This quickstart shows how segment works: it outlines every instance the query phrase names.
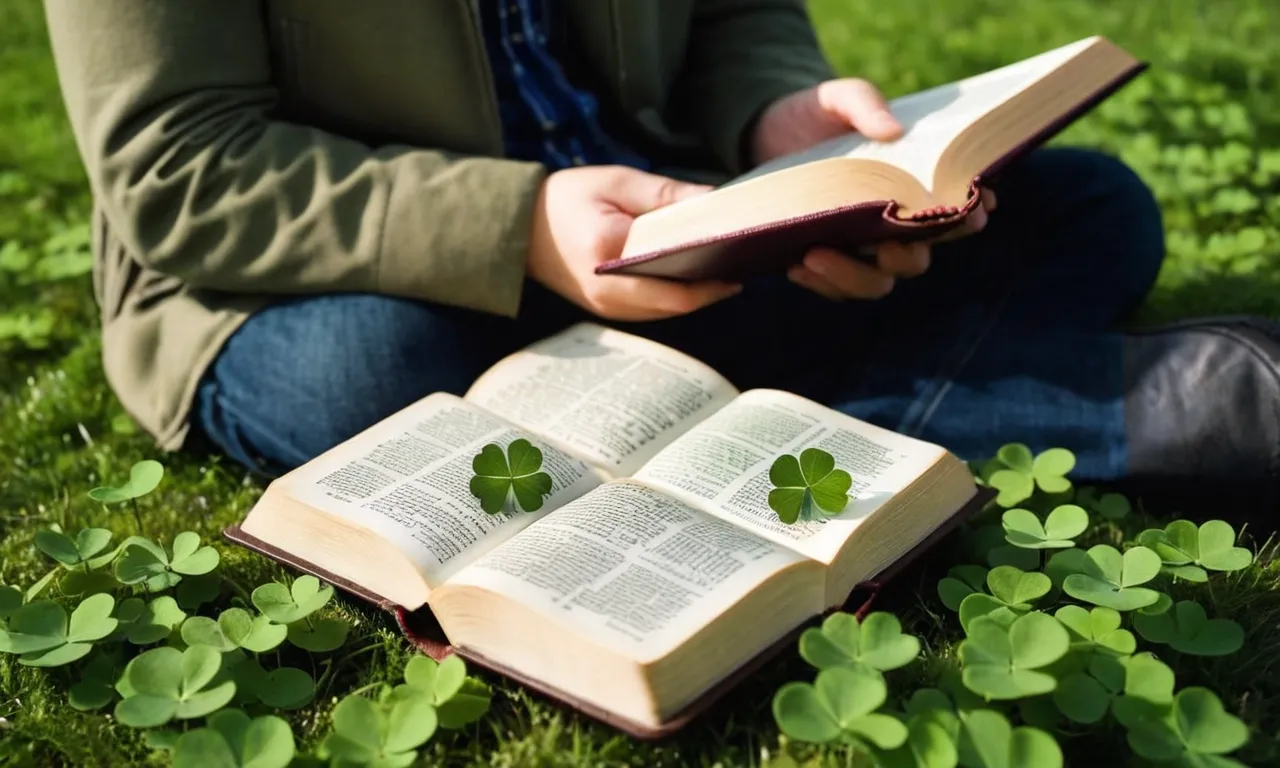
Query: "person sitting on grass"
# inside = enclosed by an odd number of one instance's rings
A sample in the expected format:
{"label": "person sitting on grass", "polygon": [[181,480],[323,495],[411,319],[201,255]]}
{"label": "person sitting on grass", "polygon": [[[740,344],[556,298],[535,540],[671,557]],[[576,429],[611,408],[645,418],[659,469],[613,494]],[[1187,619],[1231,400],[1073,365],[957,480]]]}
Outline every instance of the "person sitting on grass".
{"label": "person sitting on grass", "polygon": [[261,475],[281,474],[430,392],[462,393],[483,369],[520,347],[588,318],[668,344],[705,361],[739,386],[785,388],[881,426],[941,444],[966,459],[990,456],[1005,441],[1069,448],[1079,457],[1075,477],[1169,492],[1186,507],[1192,490],[1274,510],[1280,447],[1280,329],[1263,319],[1221,317],[1131,333],[1116,327],[1151,289],[1164,257],[1162,217],[1146,185],[1121,162],[1095,151],[1053,147],[1034,151],[1005,173],[957,236],[926,244],[882,243],[868,262],[817,247],[784,274],[737,284],[595,275],[594,266],[618,256],[634,216],[691,196],[759,164],[853,130],[886,141],[902,131],[873,84],[833,73],[801,3],[785,0],[674,0],[663,3],[387,0],[361,5],[220,0],[45,0],[64,100],[94,195],[96,297],[101,307],[106,374],[124,406],[168,450],[207,443]]}

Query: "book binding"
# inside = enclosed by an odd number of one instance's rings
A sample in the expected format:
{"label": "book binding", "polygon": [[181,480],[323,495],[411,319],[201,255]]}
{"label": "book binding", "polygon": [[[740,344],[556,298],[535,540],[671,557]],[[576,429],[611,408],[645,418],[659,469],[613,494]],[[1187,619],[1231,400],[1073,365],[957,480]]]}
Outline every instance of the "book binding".
{"label": "book binding", "polygon": [[[391,614],[402,634],[422,652],[438,661],[454,653],[474,665],[514,681],[553,701],[613,727],[637,739],[651,741],[665,738],[681,730],[699,717],[733,688],[779,654],[794,645],[803,630],[824,617],[816,616],[788,632],[777,641],[754,656],[663,723],[656,727],[621,717],[589,702],[567,695],[544,682],[496,662],[466,648],[451,646],[428,606],[411,611],[386,600],[355,583],[293,555],[245,532],[236,524],[223,530],[223,536],[234,543],[322,580]],[[995,494],[991,489],[979,486],[975,495],[945,522],[918,543],[901,558],[870,580],[859,585],[839,609],[863,618],[869,611],[883,586],[984,506]]]}
{"label": "book binding", "polygon": [[681,280],[723,279],[742,280],[782,270],[800,261],[809,248],[820,245],[854,254],[860,246],[887,241],[905,242],[934,239],[961,225],[981,202],[980,188],[994,183],[1002,171],[1031,150],[1041,146],[1148,68],[1148,64],[1140,62],[1094,93],[1089,98],[1001,157],[971,180],[965,204],[958,206],[939,206],[900,216],[900,204],[892,200],[866,201],[803,216],[776,221],[602,263],[595,270],[597,274],[630,274]]}

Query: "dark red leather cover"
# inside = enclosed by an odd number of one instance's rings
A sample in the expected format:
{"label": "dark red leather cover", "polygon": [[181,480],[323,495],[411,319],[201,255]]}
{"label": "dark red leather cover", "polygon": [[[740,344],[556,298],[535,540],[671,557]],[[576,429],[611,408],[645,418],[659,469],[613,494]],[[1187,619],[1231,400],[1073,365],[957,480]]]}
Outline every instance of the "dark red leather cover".
{"label": "dark red leather cover", "polygon": [[978,187],[993,183],[1001,170],[1035,147],[1044,144],[1147,68],[1142,62],[1108,84],[1074,109],[973,177],[966,205],[959,207],[939,207],[904,217],[898,215],[899,203],[889,200],[868,201],[801,217],[764,223],[758,226],[603,263],[595,269],[598,274],[632,274],[682,280],[717,279],[739,281],[765,274],[783,272],[789,266],[799,262],[809,248],[821,245],[852,253],[862,246],[890,240],[903,242],[936,238],[962,223],[979,202]]}
{"label": "dark red leather cover", "polygon": [[[607,710],[565,694],[542,681],[488,659],[470,650],[451,646],[429,608],[407,611],[378,597],[356,584],[331,573],[246,533],[236,524],[224,530],[223,535],[235,543],[323,580],[346,592],[392,613],[401,632],[425,654],[437,660],[455,653],[476,666],[506,677],[550,699],[618,729],[637,739],[656,740],[672,735],[704,713],[717,701],[767,662],[788,649],[794,649],[799,634],[807,627],[821,620],[821,616],[794,628],[778,641],[762,651],[657,728],[617,716]],[[979,487],[976,495],[950,518],[890,567],[854,590],[842,609],[862,618],[870,611],[875,598],[882,586],[984,506],[995,494],[991,489]]]}

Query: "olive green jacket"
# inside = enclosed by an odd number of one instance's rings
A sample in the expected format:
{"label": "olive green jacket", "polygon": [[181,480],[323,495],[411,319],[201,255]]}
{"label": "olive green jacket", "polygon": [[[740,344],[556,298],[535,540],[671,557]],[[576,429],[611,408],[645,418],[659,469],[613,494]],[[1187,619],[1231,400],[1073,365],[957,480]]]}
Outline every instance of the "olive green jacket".
{"label": "olive green jacket", "polygon": [[[201,376],[239,323],[274,297],[332,292],[372,292],[456,305],[514,317],[519,308],[533,201],[546,169],[539,164],[505,159],[494,91],[476,13],[476,0],[46,0],[45,7],[65,104],[94,196],[95,295],[102,314],[105,374],[126,408],[166,449],[179,449],[188,433],[188,413]],[[567,26],[586,70],[599,76],[598,92],[655,155],[686,156],[699,147],[723,173],[741,172],[743,134],[765,104],[832,76],[800,0],[567,0]]]}

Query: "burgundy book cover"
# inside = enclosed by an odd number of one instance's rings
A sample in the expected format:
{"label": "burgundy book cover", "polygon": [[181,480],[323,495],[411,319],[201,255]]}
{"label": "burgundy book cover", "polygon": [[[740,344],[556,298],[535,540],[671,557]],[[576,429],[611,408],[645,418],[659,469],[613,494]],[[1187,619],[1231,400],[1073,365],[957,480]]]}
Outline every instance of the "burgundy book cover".
{"label": "burgundy book cover", "polygon": [[861,246],[890,240],[905,241],[936,238],[962,223],[979,203],[978,187],[993,184],[1002,170],[1035,147],[1041,146],[1141,73],[1149,65],[1139,63],[1093,94],[1094,95],[995,162],[972,179],[967,202],[961,207],[944,206],[916,212],[906,217],[898,215],[899,204],[891,200],[866,201],[800,217],[769,222],[753,227],[646,253],[605,262],[595,269],[598,274],[632,274],[682,280],[720,279],[745,280],[760,275],[780,272],[799,261],[809,248],[820,245],[852,253]]}
{"label": "burgundy book cover", "polygon": [[[399,628],[423,653],[437,660],[455,653],[472,664],[508,678],[561,704],[643,740],[657,740],[673,734],[688,725],[738,684],[780,653],[794,648],[799,634],[807,627],[821,620],[821,615],[794,629],[755,656],[657,728],[618,716],[597,706],[565,694],[537,679],[488,659],[470,650],[451,646],[428,607],[408,611],[373,594],[359,585],[313,565],[242,531],[237,524],[224,530],[224,536],[235,543],[323,580],[348,593],[371,603],[393,614]],[[900,559],[871,580],[857,587],[841,609],[860,617],[866,616],[882,586],[983,507],[995,495],[992,490],[980,486],[976,495],[945,522]]]}

